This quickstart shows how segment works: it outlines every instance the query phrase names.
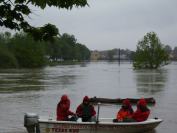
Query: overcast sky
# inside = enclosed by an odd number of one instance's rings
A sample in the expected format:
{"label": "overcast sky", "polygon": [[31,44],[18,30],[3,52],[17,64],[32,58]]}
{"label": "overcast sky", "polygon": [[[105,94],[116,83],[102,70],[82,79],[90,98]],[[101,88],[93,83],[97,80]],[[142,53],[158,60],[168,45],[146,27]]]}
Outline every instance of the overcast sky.
{"label": "overcast sky", "polygon": [[55,24],[59,29],[60,33],[67,33],[75,35],[78,41],[79,42],[86,45],[89,49],[94,50],[103,50],[117,48],[121,48],[135,50],[138,41],[148,32],[152,31],[156,32],[160,39],[162,43],[167,44],[173,47],[177,45],[177,0],[88,0],[89,6],[82,8],[74,8],[71,10],[66,10],[55,8],[48,8],[44,10],[41,10],[37,8],[33,9],[34,14],[31,15],[30,24],[37,26],[42,26],[43,24],[50,23]]}

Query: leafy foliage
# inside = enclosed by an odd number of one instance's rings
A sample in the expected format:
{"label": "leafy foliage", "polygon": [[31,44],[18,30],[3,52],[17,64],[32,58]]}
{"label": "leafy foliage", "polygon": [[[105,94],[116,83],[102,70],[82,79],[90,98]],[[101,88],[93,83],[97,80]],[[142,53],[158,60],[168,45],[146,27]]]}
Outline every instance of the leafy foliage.
{"label": "leafy foliage", "polygon": [[3,68],[7,68],[11,67],[16,68],[18,67],[29,68],[43,67],[43,66],[47,65],[48,62],[56,62],[64,60],[64,61],[68,60],[75,61],[88,60],[90,57],[90,51],[85,45],[78,43],[77,44],[76,38],[72,35],[65,33],[60,37],[56,37],[51,41],[35,41],[32,37],[27,34],[21,33],[16,33],[15,35],[11,36],[11,34],[7,32],[5,34],[1,33],[0,36],[0,67]]}
{"label": "leafy foliage", "polygon": [[38,42],[34,41],[31,37],[24,34],[16,34],[11,40],[10,44],[8,46],[10,50],[14,55],[18,61],[20,67],[28,68],[39,67],[45,66],[47,59],[45,57],[45,50],[43,45],[42,42]]}
{"label": "leafy foliage", "polygon": [[157,33],[151,32],[149,33],[147,33],[142,40],[138,42],[137,49],[134,56],[134,61],[133,66],[136,68],[146,68],[155,69],[163,65],[167,64],[168,58],[169,58],[168,54],[165,49],[163,45],[160,41],[156,34]]}
{"label": "leafy foliage", "polygon": [[42,41],[52,41],[50,42],[54,41],[54,38],[59,32],[55,25],[47,24],[42,27],[36,28],[32,28],[29,30],[28,30],[30,35],[33,36],[34,40],[39,41],[37,40]]}
{"label": "leafy foliage", "polygon": [[26,68],[41,67],[45,65],[47,60],[46,59],[45,55],[45,51],[43,42],[37,42],[31,37],[23,33],[21,33],[15,34],[12,38],[9,33],[4,33],[6,34],[0,34],[0,67],[3,68],[13,68],[22,67]]}
{"label": "leafy foliage", "polygon": [[47,43],[48,55],[51,60],[56,61],[60,59],[67,60],[88,60],[90,57],[90,51],[85,45],[78,43],[77,42],[76,37],[75,39],[74,35],[70,35],[66,33],[64,33],[60,38],[56,38],[54,42],[49,42]]}
{"label": "leafy foliage", "polygon": [[[72,6],[79,7],[83,7],[87,5],[87,0],[12,0],[0,0],[0,26],[4,26],[7,28],[14,30],[18,30],[18,31],[22,29],[25,32],[27,32],[31,34],[35,39],[36,40],[45,40],[45,41],[49,39],[49,41],[53,40],[53,36],[54,37],[58,35],[58,30],[54,25],[48,24],[37,28],[32,26],[25,20],[25,16],[29,16],[32,12],[29,6],[30,5],[38,6],[38,7],[42,9],[46,8],[46,6],[54,6],[60,8],[68,9],[72,9],[74,7]],[[39,34],[40,35],[42,36],[40,38]],[[37,37],[35,36],[38,35]]]}
{"label": "leafy foliage", "polygon": [[16,59],[12,53],[5,47],[4,48],[1,44],[0,46],[0,68],[17,68],[18,67],[18,63]]}

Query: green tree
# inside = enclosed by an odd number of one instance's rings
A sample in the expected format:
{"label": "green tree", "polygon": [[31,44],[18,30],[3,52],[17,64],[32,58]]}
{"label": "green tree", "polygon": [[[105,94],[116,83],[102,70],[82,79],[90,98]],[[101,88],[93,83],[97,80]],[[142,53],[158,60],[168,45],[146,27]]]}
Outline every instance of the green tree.
{"label": "green tree", "polygon": [[173,54],[175,60],[177,60],[177,47],[174,47]]}
{"label": "green tree", "polygon": [[74,51],[76,43],[76,40],[74,35],[70,35],[66,33],[65,33],[61,36],[60,40],[61,38],[62,45],[61,43],[62,47],[61,45],[62,56],[64,60],[73,60],[75,56],[74,53],[75,55],[75,51]]}
{"label": "green tree", "polygon": [[0,43],[0,68],[17,68],[18,66],[18,62],[15,57],[8,49],[5,44]]}
{"label": "green tree", "polygon": [[61,39],[57,37],[57,39],[56,37],[54,42],[47,42],[46,44],[46,48],[45,48],[47,56],[50,60],[51,61],[57,61],[58,59],[62,59],[62,50],[61,52],[62,43]]}
{"label": "green tree", "polygon": [[19,33],[21,34],[15,34],[10,41],[10,43],[8,45],[9,51],[14,55],[18,62],[19,66],[19,67],[30,68],[38,67],[42,67],[46,65],[45,49],[43,42],[39,41],[34,41],[34,39],[27,35],[23,33]]}
{"label": "green tree", "polygon": [[78,43],[77,42],[75,49],[75,59],[80,60],[78,61],[85,60],[89,60],[90,58],[90,51],[85,45]]}
{"label": "green tree", "polygon": [[54,61],[55,62],[61,59],[68,60],[77,60],[79,61],[84,60],[88,60],[90,57],[90,51],[85,45],[78,43],[77,44],[77,40],[74,35],[70,35],[70,34],[65,33],[60,36],[61,37],[56,37],[54,42],[47,42],[46,45],[46,53],[48,58],[49,56],[50,61]]}
{"label": "green tree", "polygon": [[138,42],[137,49],[134,56],[133,62],[133,66],[136,68],[145,68],[154,69],[158,68],[162,65],[166,65],[169,58],[169,56],[165,49],[164,45],[160,42],[160,40],[154,32],[150,32],[146,34],[143,39]]}
{"label": "green tree", "polygon": [[52,38],[58,34],[58,30],[54,25],[48,24],[45,25],[41,27],[34,27],[29,24],[26,16],[30,16],[28,15],[32,14],[32,10],[30,8],[31,5],[44,9],[48,6],[50,7],[52,6],[60,8],[68,9],[72,9],[74,7],[72,6],[79,7],[83,7],[87,5],[87,0],[0,0],[0,26],[3,26],[10,29],[18,30],[22,30],[29,33],[36,39],[42,40],[47,39],[51,40]]}

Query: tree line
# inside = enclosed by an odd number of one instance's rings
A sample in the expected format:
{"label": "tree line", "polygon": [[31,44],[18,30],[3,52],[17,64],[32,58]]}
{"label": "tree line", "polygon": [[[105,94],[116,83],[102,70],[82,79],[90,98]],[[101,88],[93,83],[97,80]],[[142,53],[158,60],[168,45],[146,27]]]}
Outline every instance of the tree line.
{"label": "tree line", "polygon": [[33,37],[28,34],[21,32],[23,33],[17,33],[13,35],[10,34],[12,33],[7,32],[3,33],[0,33],[0,67],[3,68],[31,68],[42,67],[49,64],[53,62],[64,61],[69,61],[67,60],[76,61],[88,60],[90,57],[90,50],[84,45],[80,43],[78,43],[74,35],[72,35],[65,33],[60,36],[61,37],[56,37],[51,41],[36,41]]}

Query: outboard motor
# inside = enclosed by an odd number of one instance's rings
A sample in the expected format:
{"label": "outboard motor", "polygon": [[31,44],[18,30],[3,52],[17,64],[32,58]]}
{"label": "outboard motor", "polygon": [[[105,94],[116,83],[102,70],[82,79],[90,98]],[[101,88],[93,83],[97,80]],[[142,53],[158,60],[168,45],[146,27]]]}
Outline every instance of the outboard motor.
{"label": "outboard motor", "polygon": [[40,133],[38,120],[39,118],[37,114],[33,113],[25,113],[24,118],[24,125],[26,128],[28,132],[29,133]]}

